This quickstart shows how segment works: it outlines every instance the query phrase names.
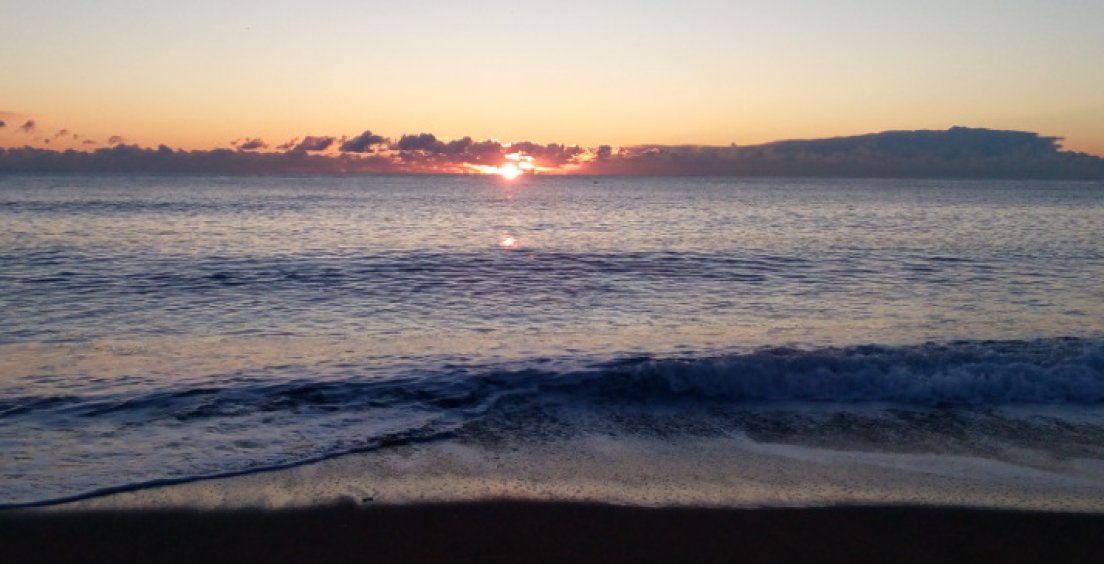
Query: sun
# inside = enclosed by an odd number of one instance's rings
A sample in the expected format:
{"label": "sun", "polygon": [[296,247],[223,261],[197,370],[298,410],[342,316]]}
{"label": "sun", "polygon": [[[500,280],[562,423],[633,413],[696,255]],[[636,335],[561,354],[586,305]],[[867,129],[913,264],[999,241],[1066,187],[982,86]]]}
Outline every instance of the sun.
{"label": "sun", "polygon": [[497,166],[493,165],[465,163],[463,166],[469,170],[480,174],[497,175],[506,180],[513,180],[523,175],[532,174],[536,174],[539,169],[533,157],[519,152],[503,155],[506,162]]}
{"label": "sun", "polygon": [[511,162],[503,165],[497,168],[497,174],[506,179],[511,180],[523,174],[523,170],[513,163]]}

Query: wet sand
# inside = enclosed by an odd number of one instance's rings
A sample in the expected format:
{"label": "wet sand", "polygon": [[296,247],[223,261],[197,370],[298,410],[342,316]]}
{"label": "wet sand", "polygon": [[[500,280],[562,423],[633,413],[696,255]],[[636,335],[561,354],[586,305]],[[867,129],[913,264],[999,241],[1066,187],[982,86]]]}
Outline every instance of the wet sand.
{"label": "wet sand", "polygon": [[375,505],[370,502],[316,508],[275,510],[8,511],[0,513],[0,562],[345,562],[688,562],[692,561],[807,562],[1104,562],[1104,515],[924,507],[853,507],[754,509],[645,508],[578,503],[496,501],[413,505]]}

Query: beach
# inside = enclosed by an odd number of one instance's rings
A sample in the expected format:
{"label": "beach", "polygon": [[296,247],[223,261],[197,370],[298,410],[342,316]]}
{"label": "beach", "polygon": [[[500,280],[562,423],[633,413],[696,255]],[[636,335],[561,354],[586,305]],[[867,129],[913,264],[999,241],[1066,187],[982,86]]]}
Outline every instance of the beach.
{"label": "beach", "polygon": [[401,562],[871,562],[1100,562],[1104,557],[1104,516],[1098,515],[924,507],[850,507],[754,509],[644,508],[598,504],[491,501],[447,504],[359,506],[354,504],[291,510],[186,511],[182,510],[57,512],[11,511],[0,513],[0,558],[7,562],[329,562],[336,561]]}
{"label": "beach", "polygon": [[1062,478],[1052,472],[1032,471],[981,459],[827,451],[804,448],[769,448],[733,438],[625,439],[606,434],[546,441],[527,445],[459,439],[388,447],[280,470],[121,491],[33,509],[0,511],[0,560],[15,562],[91,561],[250,562],[380,561],[384,562],[1096,562],[1104,556],[1104,517],[1098,484]]}

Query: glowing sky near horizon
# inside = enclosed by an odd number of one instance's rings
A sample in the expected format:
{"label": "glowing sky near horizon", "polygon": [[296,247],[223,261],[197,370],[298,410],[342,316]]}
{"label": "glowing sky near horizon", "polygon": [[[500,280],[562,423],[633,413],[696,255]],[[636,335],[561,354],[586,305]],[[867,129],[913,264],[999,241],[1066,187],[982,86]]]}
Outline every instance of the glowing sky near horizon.
{"label": "glowing sky near horizon", "polygon": [[438,1],[220,2],[5,0],[0,25],[0,146],[24,145],[32,137],[15,131],[24,120],[33,119],[45,135],[64,128],[101,142],[114,134],[140,144],[195,148],[229,146],[230,140],[258,136],[274,145],[304,135],[355,135],[367,129],[392,137],[430,131],[440,136],[579,144],[749,144],[779,139],[836,136],[895,129],[941,129],[955,125],[1025,130],[1066,137],[1065,147],[1104,155],[1104,1],[795,1],[749,2],[616,0],[601,2]]}

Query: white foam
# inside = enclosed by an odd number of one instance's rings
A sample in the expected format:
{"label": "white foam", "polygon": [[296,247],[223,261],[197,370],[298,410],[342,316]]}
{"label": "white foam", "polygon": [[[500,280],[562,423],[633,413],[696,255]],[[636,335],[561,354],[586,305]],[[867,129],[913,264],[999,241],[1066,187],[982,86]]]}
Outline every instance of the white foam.
{"label": "white foam", "polygon": [[974,457],[958,456],[851,452],[756,442],[739,435],[709,438],[689,438],[675,442],[652,438],[589,434],[568,439],[522,445],[498,445],[446,442],[408,446],[343,457],[292,469],[124,493],[70,504],[62,508],[204,507],[293,507],[351,499],[361,503],[403,503],[497,499],[593,501],[646,506],[716,506],[743,507],[848,504],[927,504],[1071,511],[1104,511],[1104,475],[1099,468],[1064,473]]}

